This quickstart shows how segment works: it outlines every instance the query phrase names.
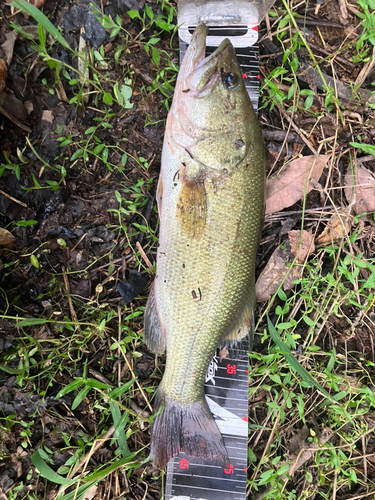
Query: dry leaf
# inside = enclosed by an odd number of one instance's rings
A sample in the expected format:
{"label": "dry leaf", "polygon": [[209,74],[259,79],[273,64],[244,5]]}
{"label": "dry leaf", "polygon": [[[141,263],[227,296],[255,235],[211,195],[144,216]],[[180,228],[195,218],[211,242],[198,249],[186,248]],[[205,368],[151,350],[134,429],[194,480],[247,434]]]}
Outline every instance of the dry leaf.
{"label": "dry leaf", "polygon": [[9,94],[6,92],[2,92],[4,93],[0,93],[0,105],[6,113],[20,121],[25,121],[28,115],[24,105],[15,95]]}
{"label": "dry leaf", "polygon": [[228,359],[229,357],[229,352],[227,347],[223,347],[219,353],[219,362],[220,362],[224,359]]}
{"label": "dry leaf", "polygon": [[53,113],[49,110],[43,110],[41,120],[44,121],[48,122],[48,123],[52,124],[54,119]]}
{"label": "dry leaf", "polygon": [[290,439],[288,444],[289,458],[291,460],[295,460],[299,454],[300,450],[306,447],[306,440],[310,435],[310,431],[306,424],[302,428],[297,430],[297,431]]}
{"label": "dry leaf", "polygon": [[298,470],[301,467],[309,460],[310,460],[319,449],[331,439],[334,433],[330,428],[324,428],[320,434],[318,438],[318,443],[312,442],[314,443],[309,443],[308,447],[303,449],[302,453],[298,453],[298,457],[289,469],[289,475],[293,476],[294,472]]}
{"label": "dry leaf", "polygon": [[12,244],[15,240],[16,239],[8,230],[1,228],[0,229],[0,246],[8,246]]}
{"label": "dry leaf", "polygon": [[44,4],[46,0],[27,0],[30,4],[34,5],[36,8],[40,9]]}
{"label": "dry leaf", "polygon": [[328,222],[324,230],[318,237],[315,241],[317,245],[322,246],[330,245],[334,242],[341,239],[347,235],[350,229],[351,225],[351,220],[346,213],[343,213],[338,215],[332,216]]}
{"label": "dry leaf", "polygon": [[[302,231],[302,242],[301,239],[301,231],[298,230],[288,231],[288,235],[291,247],[291,251],[295,257],[297,255],[297,262],[302,263],[305,261],[306,257],[315,251],[314,239],[314,235],[310,232],[305,230]],[[299,245],[301,241],[301,246]]]}
{"label": "dry leaf", "polygon": [[284,290],[288,290],[294,287],[293,281],[300,279],[302,277],[303,267],[299,266],[288,267],[294,260],[294,256],[288,249],[282,249],[280,245],[274,252],[268,262],[265,268],[260,275],[256,284],[256,298],[257,302],[261,302],[269,300],[274,294],[288,272],[288,275],[283,283],[282,288]]}
{"label": "dry leaf", "polygon": [[351,171],[350,166],[345,176],[345,195],[350,205],[354,200],[354,209],[356,214],[360,214],[375,211],[375,174],[367,169],[360,164],[356,166],[354,177]]}
{"label": "dry leaf", "polygon": [[82,99],[84,104],[88,103],[90,89],[90,85],[89,80],[90,82],[89,68],[87,62],[89,60],[87,43],[85,39],[84,40],[85,30],[83,26],[81,28],[79,42],[79,47],[78,49],[80,56],[78,59],[78,69],[81,76],[81,80],[83,85]]}
{"label": "dry leaf", "polygon": [[307,179],[311,178],[318,182],[322,174],[325,163],[329,160],[329,155],[320,155],[321,161],[317,160],[314,155],[311,155],[296,159],[289,163],[282,171],[279,176],[267,180],[266,185],[266,214],[269,214],[280,211],[287,207],[291,206],[303,198],[305,192],[309,193],[314,187],[309,181],[305,188]]}
{"label": "dry leaf", "polygon": [[15,30],[13,30],[6,35],[6,39],[4,43],[1,46],[2,49],[4,53],[6,66],[9,66],[12,60],[13,56],[14,45],[19,33]]}
{"label": "dry leaf", "polygon": [[339,391],[344,391],[354,393],[359,393],[358,389],[362,387],[362,383],[357,377],[353,376],[346,375],[345,378],[341,384],[337,383]]}
{"label": "dry leaf", "polygon": [[[44,4],[46,0],[25,0],[29,3],[33,5],[37,8],[40,9]],[[22,12],[22,16],[23,15],[25,19],[29,19],[29,14],[25,13],[27,12]]]}
{"label": "dry leaf", "polygon": [[83,497],[83,500],[92,500],[96,495],[98,487],[97,485],[93,485],[86,491]]}
{"label": "dry leaf", "polygon": [[2,59],[0,59],[0,92],[1,94],[4,90],[6,86],[7,71],[7,67],[5,61]]}

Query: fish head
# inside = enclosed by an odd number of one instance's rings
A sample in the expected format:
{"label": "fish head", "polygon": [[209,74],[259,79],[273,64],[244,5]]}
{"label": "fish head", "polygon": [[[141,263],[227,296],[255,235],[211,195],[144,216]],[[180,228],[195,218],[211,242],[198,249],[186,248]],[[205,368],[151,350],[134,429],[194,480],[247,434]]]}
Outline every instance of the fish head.
{"label": "fish head", "polygon": [[253,122],[258,133],[259,127],[247,92],[243,82],[241,71],[231,42],[226,38],[210,56],[205,57],[207,28],[203,23],[197,27],[182,62],[177,82],[173,103],[168,121],[167,131],[169,130],[174,143],[184,150],[194,160],[200,165],[215,170],[229,171],[237,166],[245,157],[257,139],[252,128]]}

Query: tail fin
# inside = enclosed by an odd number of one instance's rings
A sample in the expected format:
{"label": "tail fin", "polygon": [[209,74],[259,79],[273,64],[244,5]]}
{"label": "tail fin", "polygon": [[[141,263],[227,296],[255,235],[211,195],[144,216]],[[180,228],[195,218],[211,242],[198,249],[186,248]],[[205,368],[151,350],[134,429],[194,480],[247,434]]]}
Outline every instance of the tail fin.
{"label": "tail fin", "polygon": [[160,468],[164,468],[170,459],[182,452],[192,456],[210,460],[217,465],[224,466],[228,460],[228,455],[220,432],[205,399],[189,405],[182,405],[176,400],[164,394],[160,386],[156,396],[156,411],[164,405],[160,413],[155,419],[151,429],[151,457],[154,465]]}

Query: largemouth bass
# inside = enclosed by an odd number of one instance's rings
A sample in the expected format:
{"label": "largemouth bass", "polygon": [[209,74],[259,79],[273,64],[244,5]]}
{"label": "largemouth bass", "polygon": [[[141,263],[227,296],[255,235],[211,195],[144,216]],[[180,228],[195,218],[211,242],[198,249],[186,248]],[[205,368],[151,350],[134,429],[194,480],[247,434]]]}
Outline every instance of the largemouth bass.
{"label": "largemouth bass", "polygon": [[204,380],[206,371],[217,346],[241,339],[249,333],[253,315],[255,262],[264,211],[265,165],[261,130],[244,85],[233,47],[229,40],[224,40],[212,55],[205,58],[206,25],[198,25],[179,71],[172,105],[168,116],[162,155],[162,165],[157,191],[157,199],[160,218],[160,229],[156,276],[145,310],[144,341],[154,353],[167,352],[165,373],[156,394],[155,409],[158,413],[151,428],[151,456],[155,465],[161,468],[180,451],[225,465],[227,454],[221,435],[204,397]]}

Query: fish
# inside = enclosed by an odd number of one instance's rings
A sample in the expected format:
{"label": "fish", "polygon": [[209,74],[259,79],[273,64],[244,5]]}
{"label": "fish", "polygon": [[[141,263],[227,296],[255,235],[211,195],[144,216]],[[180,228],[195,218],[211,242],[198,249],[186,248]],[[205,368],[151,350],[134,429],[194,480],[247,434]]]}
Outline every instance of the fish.
{"label": "fish", "polygon": [[226,38],[210,56],[205,58],[207,27],[201,23],[195,30],[179,70],[173,100],[167,119],[163,146],[161,167],[156,196],[160,221],[159,243],[155,278],[145,307],[144,328],[144,343],[156,354],[166,353],[165,371],[155,395],[155,415],[151,428],[151,458],[155,466],[163,468],[170,459],[182,452],[223,466],[227,463],[228,455],[222,437],[204,396],[205,373],[217,347],[235,343],[248,335],[252,325],[255,299],[255,262],[264,217],[265,159],[261,129],[242,79],[241,71],[231,42]]}

